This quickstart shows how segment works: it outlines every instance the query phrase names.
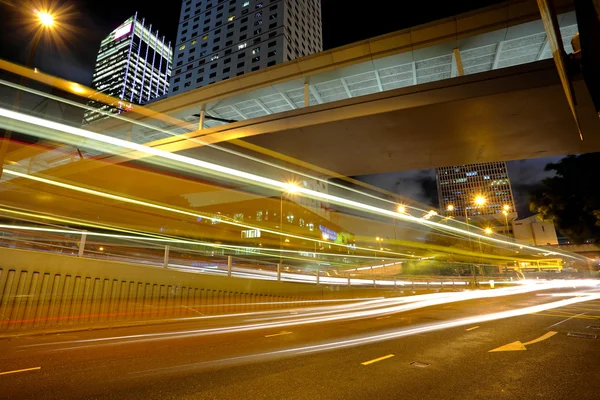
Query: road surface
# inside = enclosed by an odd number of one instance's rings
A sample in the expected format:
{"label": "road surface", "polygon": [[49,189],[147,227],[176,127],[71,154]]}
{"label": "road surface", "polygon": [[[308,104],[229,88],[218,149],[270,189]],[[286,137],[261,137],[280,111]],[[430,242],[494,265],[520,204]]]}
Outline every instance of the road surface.
{"label": "road surface", "polygon": [[[594,338],[600,327],[600,289],[564,288],[495,297],[485,297],[457,301],[463,293],[442,294],[391,304],[386,300],[362,303],[202,319],[158,325],[0,339],[0,398],[9,399],[600,399],[600,340]],[[523,315],[496,319],[516,310]],[[585,333],[587,337],[569,336],[569,333]],[[546,307],[543,311],[533,312],[537,306]],[[590,297],[576,297],[582,292]]]}

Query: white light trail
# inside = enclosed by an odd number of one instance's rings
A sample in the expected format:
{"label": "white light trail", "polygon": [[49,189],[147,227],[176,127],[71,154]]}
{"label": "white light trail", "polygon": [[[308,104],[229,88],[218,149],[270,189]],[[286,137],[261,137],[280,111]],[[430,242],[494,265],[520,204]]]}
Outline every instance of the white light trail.
{"label": "white light trail", "polygon": [[[546,290],[576,286],[581,287],[594,287],[598,285],[598,281],[582,281],[576,284],[570,281],[553,281],[541,283],[489,290],[481,290],[456,293],[439,293],[426,295],[383,299],[379,301],[381,307],[373,308],[371,302],[337,306],[334,313],[328,313],[327,309],[314,310],[318,313],[307,313],[304,309],[302,314],[292,315],[287,319],[257,323],[202,329],[100,338],[40,344],[35,346],[47,346],[57,344],[66,345],[70,343],[78,347],[67,347],[55,350],[65,350],[81,348],[80,344],[86,344],[85,347],[146,342],[151,341],[177,339],[200,336],[250,331],[268,329],[278,329],[301,325],[376,317],[428,307],[469,300],[500,297],[528,293],[542,290]],[[437,324],[435,329],[418,328],[419,332],[477,323],[526,314],[600,298],[600,294],[589,294],[587,295],[522,309],[483,315]],[[379,340],[385,340],[387,336],[378,335]]]}
{"label": "white light trail", "polygon": [[[290,188],[288,183],[204,161],[164,151],[158,149],[112,137],[31,116],[2,108],[0,108],[0,116],[11,119],[51,129],[127,149],[198,168],[244,182],[252,182],[257,185],[285,192]],[[414,223],[419,223],[442,230],[449,231],[476,238],[485,241],[521,249],[525,249],[539,253],[546,253],[579,260],[581,257],[542,249],[522,244],[507,241],[433,221],[424,219],[347,199],[301,187],[295,187],[296,191],[314,199],[323,200],[336,204],[349,207],[368,212]]]}

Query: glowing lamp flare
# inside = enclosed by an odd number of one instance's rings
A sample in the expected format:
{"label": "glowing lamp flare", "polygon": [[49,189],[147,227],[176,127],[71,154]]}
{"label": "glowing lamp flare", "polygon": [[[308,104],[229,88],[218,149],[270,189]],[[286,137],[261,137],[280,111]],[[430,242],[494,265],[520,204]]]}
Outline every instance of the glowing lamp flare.
{"label": "glowing lamp flare", "polygon": [[43,26],[48,27],[52,27],[54,24],[54,17],[50,14],[46,12],[41,11],[37,11],[37,16],[39,21]]}
{"label": "glowing lamp flare", "polygon": [[487,201],[485,197],[480,195],[479,195],[475,197],[474,203],[479,206],[485,205]]}

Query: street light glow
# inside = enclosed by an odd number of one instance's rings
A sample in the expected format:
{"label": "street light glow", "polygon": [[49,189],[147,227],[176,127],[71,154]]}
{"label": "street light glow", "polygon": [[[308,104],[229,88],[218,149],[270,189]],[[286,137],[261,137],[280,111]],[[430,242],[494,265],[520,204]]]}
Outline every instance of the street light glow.
{"label": "street light glow", "polygon": [[37,16],[39,21],[44,27],[48,27],[49,28],[53,26],[54,26],[54,17],[50,14],[46,12],[41,11],[37,11]]}
{"label": "street light glow", "polygon": [[450,204],[447,206],[447,211],[454,211],[455,208],[454,205]]}
{"label": "street light glow", "polygon": [[484,230],[484,231],[487,235],[491,235],[493,232],[492,228],[488,227],[487,226]]}
{"label": "street light glow", "polygon": [[287,182],[286,185],[286,192],[291,194],[296,193],[299,191],[299,187],[297,183],[293,182]]}
{"label": "street light glow", "polygon": [[406,207],[403,205],[398,205],[397,209],[398,213],[406,213]]}
{"label": "street light glow", "polygon": [[481,195],[477,195],[474,200],[475,205],[480,206],[485,205],[487,201],[485,197]]}
{"label": "street light glow", "polygon": [[510,206],[506,204],[504,205],[503,206],[503,210],[506,212],[508,212],[510,208]]}

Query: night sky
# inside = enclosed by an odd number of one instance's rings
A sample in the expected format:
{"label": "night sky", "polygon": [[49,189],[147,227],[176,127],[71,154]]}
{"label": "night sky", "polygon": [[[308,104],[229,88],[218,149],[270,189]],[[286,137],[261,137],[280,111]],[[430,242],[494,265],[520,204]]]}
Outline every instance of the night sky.
{"label": "night sky", "polygon": [[[35,62],[35,66],[48,73],[89,85],[91,80],[95,59],[101,40],[121,23],[136,12],[169,40],[175,41],[181,4],[179,0],[163,1],[133,0],[124,1],[106,0],[52,0],[64,10],[60,22],[66,27],[61,40],[45,40],[41,43]],[[500,2],[496,0],[473,0],[439,2],[415,1],[408,8],[405,2],[391,1],[322,0],[324,48],[329,49],[453,15]],[[33,35],[32,25],[27,23],[28,11],[41,1],[13,0],[0,0],[0,14],[2,18],[2,58],[24,64],[28,55],[28,46]],[[435,193],[431,188],[432,170],[384,174],[360,178],[369,182],[430,204],[437,202]],[[509,170],[520,216],[528,213],[525,200],[527,188],[539,182],[542,177],[547,176],[543,169],[546,164],[558,158],[509,162]]]}

